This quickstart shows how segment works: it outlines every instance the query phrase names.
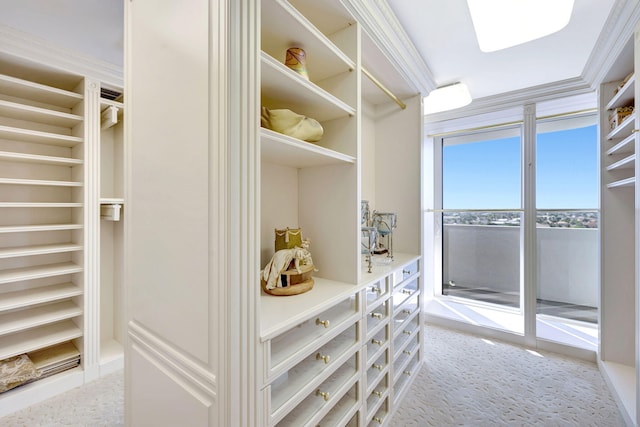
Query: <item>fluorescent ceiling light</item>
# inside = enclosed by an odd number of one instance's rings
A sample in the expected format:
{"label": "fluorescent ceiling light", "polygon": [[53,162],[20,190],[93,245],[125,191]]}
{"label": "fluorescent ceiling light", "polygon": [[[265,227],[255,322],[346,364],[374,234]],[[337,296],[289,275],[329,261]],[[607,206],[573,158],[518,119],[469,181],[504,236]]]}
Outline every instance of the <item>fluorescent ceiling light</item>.
{"label": "fluorescent ceiling light", "polygon": [[543,37],[559,31],[567,25],[571,17],[574,0],[467,0],[480,49],[484,52],[491,52],[517,45]]}
{"label": "fluorescent ceiling light", "polygon": [[424,114],[429,114],[442,111],[445,111],[461,107],[469,104],[472,100],[471,96],[465,83],[455,83],[453,84],[438,88],[430,92],[428,96],[424,98]]}

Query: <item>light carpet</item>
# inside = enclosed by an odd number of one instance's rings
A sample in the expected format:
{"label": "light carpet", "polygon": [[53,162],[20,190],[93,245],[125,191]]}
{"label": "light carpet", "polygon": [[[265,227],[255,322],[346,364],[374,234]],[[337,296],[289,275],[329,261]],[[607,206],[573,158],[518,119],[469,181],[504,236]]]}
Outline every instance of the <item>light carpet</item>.
{"label": "light carpet", "polygon": [[428,325],[425,332],[425,363],[390,424],[394,427],[459,426],[532,426],[551,427],[560,426],[601,427],[625,425],[596,365],[591,363],[539,350],[534,351],[521,347]]}
{"label": "light carpet", "polygon": [[[541,427],[570,426],[616,427],[625,425],[595,364],[543,351],[531,351],[521,347],[428,325],[425,332],[425,364],[391,422],[392,427],[463,426],[477,427],[492,426],[537,426]],[[51,399],[0,419],[0,426],[124,426],[123,396],[124,384],[122,372],[117,372]]]}

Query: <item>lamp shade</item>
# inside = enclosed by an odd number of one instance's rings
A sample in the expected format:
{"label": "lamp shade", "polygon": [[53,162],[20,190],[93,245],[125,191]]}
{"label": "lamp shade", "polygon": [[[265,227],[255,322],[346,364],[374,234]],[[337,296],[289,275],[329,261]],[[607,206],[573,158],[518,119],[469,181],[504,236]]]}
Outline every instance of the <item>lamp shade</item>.
{"label": "lamp shade", "polygon": [[424,114],[429,114],[453,109],[462,107],[471,103],[472,99],[467,87],[465,83],[455,83],[455,84],[444,86],[431,91],[428,96],[424,98]]}

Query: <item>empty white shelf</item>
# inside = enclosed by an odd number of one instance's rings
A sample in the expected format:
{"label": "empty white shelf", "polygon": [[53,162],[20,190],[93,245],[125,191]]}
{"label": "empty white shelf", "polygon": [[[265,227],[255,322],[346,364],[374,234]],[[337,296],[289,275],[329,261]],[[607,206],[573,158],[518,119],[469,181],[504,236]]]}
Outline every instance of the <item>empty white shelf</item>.
{"label": "empty white shelf", "polygon": [[0,284],[26,280],[39,279],[37,278],[49,277],[80,272],[84,269],[80,266],[71,262],[65,262],[63,263],[59,263],[11,269],[0,271]]}
{"label": "empty white shelf", "polygon": [[71,158],[48,156],[25,153],[12,152],[0,151],[0,160],[8,160],[14,162],[23,162],[30,163],[47,164],[65,166],[74,166],[83,164],[83,160]]}
{"label": "empty white shelf", "polygon": [[0,184],[24,185],[39,186],[49,186],[72,187],[80,187],[84,184],[81,182],[69,181],[47,180],[24,179],[12,178],[0,178]]}
{"label": "empty white shelf", "polygon": [[606,170],[610,171],[612,170],[633,168],[635,163],[635,157],[636,159],[635,153],[631,155],[626,157],[606,167]]}
{"label": "empty white shelf", "polygon": [[9,233],[28,232],[51,231],[82,229],[82,224],[41,224],[39,225],[20,225],[0,226],[0,233]]}
{"label": "empty white shelf", "polygon": [[70,128],[82,122],[82,117],[74,114],[65,113],[53,110],[26,105],[8,101],[0,100],[0,116],[57,126],[61,127]]}
{"label": "empty white shelf", "polygon": [[64,320],[64,321],[30,329],[25,331],[0,337],[0,360],[46,347],[74,339],[82,336],[82,331],[70,320]]}
{"label": "empty white shelf", "polygon": [[27,309],[9,312],[5,314],[0,315],[0,335],[4,335],[9,334],[43,325],[48,324],[78,316],[82,314],[82,308],[71,301],[67,300],[61,302],[48,304]]}
{"label": "empty white shelf", "polygon": [[82,289],[72,283],[64,283],[54,285],[46,286],[13,292],[5,293],[0,296],[0,311],[5,311],[58,300],[74,297],[82,294]]}
{"label": "empty white shelf", "polygon": [[62,146],[67,147],[72,147],[82,142],[84,140],[80,137],[71,136],[65,135],[31,130],[6,126],[0,126],[0,138],[19,141],[45,144]]}
{"label": "empty white shelf", "polygon": [[60,244],[35,245],[31,246],[17,247],[0,248],[0,259],[5,258],[39,255],[78,251],[83,249],[82,245],[73,243],[64,243]]}
{"label": "empty white shelf", "polygon": [[69,108],[78,104],[83,99],[83,95],[77,93],[32,82],[13,77],[0,74],[0,93],[12,96],[58,106]]}
{"label": "empty white shelf", "polygon": [[636,133],[632,133],[632,134],[628,136],[621,141],[616,144],[608,150],[607,150],[606,154],[609,155],[621,153],[631,152],[634,150],[635,134]]}
{"label": "empty white shelf", "polygon": [[607,184],[607,188],[629,187],[631,187],[635,185],[635,177],[631,177],[629,178],[628,178],[617,181]]}

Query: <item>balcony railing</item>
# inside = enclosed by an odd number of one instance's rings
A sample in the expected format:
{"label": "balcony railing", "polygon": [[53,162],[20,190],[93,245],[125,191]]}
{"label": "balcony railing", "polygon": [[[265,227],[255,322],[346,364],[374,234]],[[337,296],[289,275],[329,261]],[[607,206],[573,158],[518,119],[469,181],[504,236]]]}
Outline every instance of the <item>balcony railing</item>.
{"label": "balcony railing", "polygon": [[[520,226],[444,224],[443,284],[445,289],[450,289],[449,284],[465,289],[476,289],[500,295],[505,304],[518,307],[520,288]],[[598,306],[598,228],[587,228],[537,227],[537,300],[562,305],[571,305],[594,308]]]}

